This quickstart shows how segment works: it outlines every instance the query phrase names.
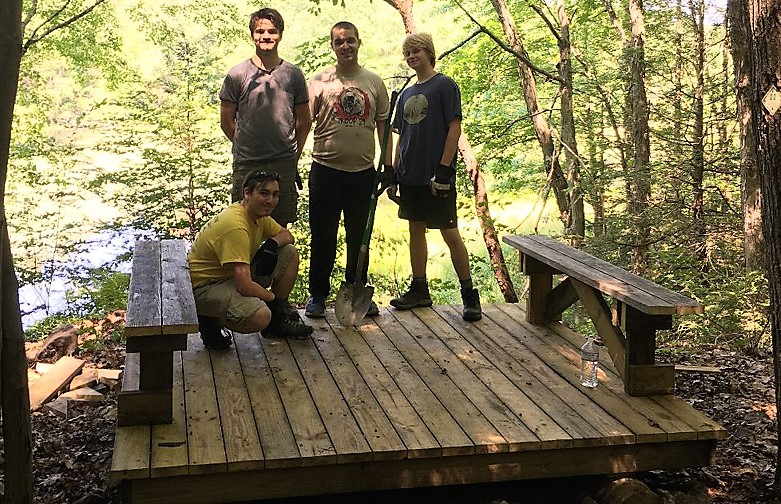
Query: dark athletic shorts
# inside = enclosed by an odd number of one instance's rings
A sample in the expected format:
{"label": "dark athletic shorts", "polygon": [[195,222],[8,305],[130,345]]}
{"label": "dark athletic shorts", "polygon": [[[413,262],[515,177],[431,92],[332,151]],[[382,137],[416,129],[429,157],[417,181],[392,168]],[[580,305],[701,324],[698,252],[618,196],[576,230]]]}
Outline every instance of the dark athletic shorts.
{"label": "dark athletic shorts", "polygon": [[447,197],[443,198],[433,196],[429,186],[399,184],[399,191],[401,200],[398,217],[405,220],[425,222],[428,229],[449,229],[457,227],[456,198],[455,184],[451,183],[451,187]]}

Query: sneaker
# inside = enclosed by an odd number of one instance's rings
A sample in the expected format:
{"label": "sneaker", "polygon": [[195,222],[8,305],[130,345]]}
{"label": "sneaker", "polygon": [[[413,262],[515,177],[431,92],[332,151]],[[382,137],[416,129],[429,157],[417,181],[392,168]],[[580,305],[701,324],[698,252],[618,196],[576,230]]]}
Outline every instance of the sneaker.
{"label": "sneaker", "polygon": [[198,316],[199,328],[200,336],[205,347],[209,349],[223,349],[228,347],[233,343],[232,332],[226,328],[221,327],[217,318],[205,316]]}
{"label": "sneaker", "polygon": [[323,318],[325,315],[326,306],[325,308],[325,298],[317,296],[312,296],[314,297],[310,297],[306,305],[305,311],[305,315],[310,318]]}
{"label": "sneaker", "polygon": [[399,297],[391,300],[390,304],[398,310],[407,310],[418,307],[430,307],[433,303],[429,291],[427,283],[420,283],[413,281],[410,285],[409,290]]}
{"label": "sneaker", "polygon": [[367,311],[366,316],[371,317],[373,317],[379,315],[379,309],[376,303],[372,300]]}
{"label": "sneaker", "polygon": [[478,290],[474,288],[472,289],[462,289],[461,294],[464,306],[462,316],[463,320],[470,322],[478,321],[482,318],[482,314]]}
{"label": "sneaker", "polygon": [[313,333],[314,329],[310,326],[303,323],[292,323],[285,318],[281,317],[275,320],[273,317],[271,322],[265,329],[261,330],[261,335],[266,338],[272,338],[277,337],[282,338],[297,339],[301,340],[306,339]]}

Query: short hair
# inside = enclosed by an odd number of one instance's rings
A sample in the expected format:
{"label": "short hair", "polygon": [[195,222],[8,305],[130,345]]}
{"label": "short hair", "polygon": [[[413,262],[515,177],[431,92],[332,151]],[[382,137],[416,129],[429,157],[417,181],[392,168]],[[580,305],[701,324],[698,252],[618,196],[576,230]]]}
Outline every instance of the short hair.
{"label": "short hair", "polygon": [[257,186],[265,182],[272,181],[280,182],[280,177],[279,173],[256,169],[249,172],[245,177],[243,183],[243,190],[248,189],[252,194]]}
{"label": "short hair", "polygon": [[357,27],[353,23],[346,21],[340,21],[333,25],[330,32],[330,38],[333,42],[333,31],[338,28],[345,29],[345,30],[352,29],[354,32],[357,39],[360,39],[359,33]]}
{"label": "short hair", "polygon": [[282,35],[284,28],[284,21],[280,13],[276,9],[270,8],[263,8],[250,15],[249,28],[251,35],[254,31],[255,25],[259,19],[268,19]]}
{"label": "short hair", "polygon": [[436,59],[433,40],[430,34],[426,33],[417,33],[408,35],[403,42],[402,49],[403,52],[413,49],[419,49],[424,51],[429,56],[429,60],[433,68],[435,65]]}

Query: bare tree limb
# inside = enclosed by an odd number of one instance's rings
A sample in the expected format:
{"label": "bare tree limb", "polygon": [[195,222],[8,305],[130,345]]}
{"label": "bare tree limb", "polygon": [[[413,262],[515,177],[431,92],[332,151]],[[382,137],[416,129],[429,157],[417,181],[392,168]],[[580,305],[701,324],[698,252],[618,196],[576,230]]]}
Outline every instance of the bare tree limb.
{"label": "bare tree limb", "polygon": [[533,63],[524,55],[514,50],[510,47],[497,36],[473,17],[461,4],[459,0],[453,0],[456,4],[467,16],[475,24],[479,27],[479,32],[485,33],[487,35],[502,49],[521,61],[531,69],[532,71],[544,76],[551,81],[560,82],[560,78],[558,76],[551,73],[538,67]]}

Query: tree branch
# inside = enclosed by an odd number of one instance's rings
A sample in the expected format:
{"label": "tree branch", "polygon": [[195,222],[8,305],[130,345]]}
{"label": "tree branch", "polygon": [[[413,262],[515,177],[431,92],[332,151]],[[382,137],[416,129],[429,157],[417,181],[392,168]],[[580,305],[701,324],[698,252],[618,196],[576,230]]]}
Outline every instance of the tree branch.
{"label": "tree branch", "polygon": [[479,27],[478,31],[486,34],[501,48],[506,52],[508,52],[528,66],[532,71],[542,75],[551,80],[557,82],[561,82],[559,77],[540,68],[535,65],[524,55],[514,50],[478,21],[462,6],[459,0],[453,0],[456,5],[467,15],[471,21]]}
{"label": "tree branch", "polygon": [[95,0],[94,4],[88,7],[79,13],[74,15],[62,22],[50,27],[39,36],[34,36],[41,28],[54,21],[64,10],[71,1],[67,0],[57,12],[39,25],[24,44],[22,48],[22,55],[34,44],[40,41],[50,34],[58,30],[63,29],[69,26],[90,13],[97,7],[107,1],[105,0]]}

